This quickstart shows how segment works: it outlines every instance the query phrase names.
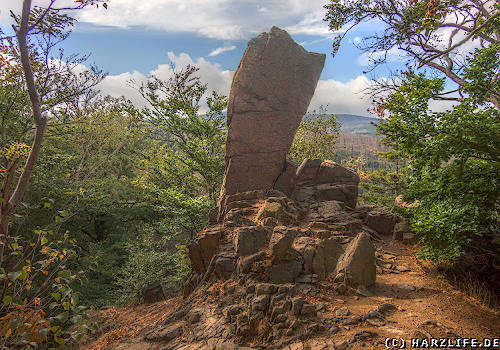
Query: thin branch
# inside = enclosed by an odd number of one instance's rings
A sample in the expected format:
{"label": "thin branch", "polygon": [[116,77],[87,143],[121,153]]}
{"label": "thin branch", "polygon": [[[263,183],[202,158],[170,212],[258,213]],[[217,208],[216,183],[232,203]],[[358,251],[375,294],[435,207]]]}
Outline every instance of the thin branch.
{"label": "thin branch", "polygon": [[444,54],[446,54],[450,52],[459,46],[463,45],[463,44],[471,39],[476,33],[480,31],[493,20],[499,16],[500,16],[500,12],[494,15],[486,20],[485,22],[477,27],[472,31],[463,39],[455,44],[449,47],[440,54],[437,54],[419,63],[418,69],[429,63],[433,60],[439,57]]}

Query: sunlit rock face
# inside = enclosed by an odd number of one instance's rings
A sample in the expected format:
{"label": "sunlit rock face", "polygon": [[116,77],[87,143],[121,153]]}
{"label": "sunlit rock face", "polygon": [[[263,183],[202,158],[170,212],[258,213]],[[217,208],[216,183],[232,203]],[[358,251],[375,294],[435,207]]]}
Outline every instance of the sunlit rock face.
{"label": "sunlit rock face", "polygon": [[[325,55],[307,51],[293,40],[286,31],[274,27],[269,31],[251,39],[233,79],[229,97],[227,114],[228,132],[226,147],[226,170],[221,192],[221,203],[227,195],[253,190],[281,188],[289,191],[293,184],[293,177],[287,176],[294,171],[286,161],[286,156],[290,148],[299,124],[309,105],[324,65]],[[279,179],[283,175],[286,179]]]}

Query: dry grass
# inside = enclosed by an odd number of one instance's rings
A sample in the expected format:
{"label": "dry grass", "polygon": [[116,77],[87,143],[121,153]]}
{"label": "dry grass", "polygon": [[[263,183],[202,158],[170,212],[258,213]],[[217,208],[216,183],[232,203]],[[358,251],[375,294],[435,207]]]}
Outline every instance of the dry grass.
{"label": "dry grass", "polygon": [[434,263],[429,261],[420,261],[420,264],[425,271],[434,275],[438,276],[447,283],[447,284],[461,293],[469,300],[474,303],[482,306],[497,314],[500,314],[500,296],[496,295],[484,282],[482,282],[469,271],[457,271],[445,264]]}
{"label": "dry grass", "polygon": [[497,313],[500,313],[500,298],[492,292],[485,283],[480,281],[469,272],[465,272],[465,276],[460,276],[456,273],[452,272],[448,272],[443,274],[443,275],[452,286],[463,293],[468,297],[473,299],[478,303],[488,308]]}
{"label": "dry grass", "polygon": [[172,310],[181,302],[180,297],[148,305],[131,306],[121,307],[110,307],[104,310],[98,311],[95,316],[103,320],[103,324],[100,333],[89,339],[85,339],[80,343],[79,350],[100,350],[109,349],[121,340],[134,338],[149,328],[162,322],[166,319]]}

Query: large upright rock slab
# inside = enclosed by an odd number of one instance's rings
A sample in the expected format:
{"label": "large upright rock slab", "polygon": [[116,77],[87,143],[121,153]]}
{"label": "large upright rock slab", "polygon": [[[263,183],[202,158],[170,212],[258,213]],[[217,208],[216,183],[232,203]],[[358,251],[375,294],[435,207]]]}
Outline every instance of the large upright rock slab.
{"label": "large upright rock slab", "polygon": [[375,247],[368,233],[362,232],[357,235],[354,240],[351,241],[342,255],[338,260],[335,272],[337,276],[341,273],[353,286],[362,286],[366,287],[374,284],[376,280],[376,266]]}
{"label": "large upright rock slab", "polygon": [[253,190],[266,190],[275,188],[276,184],[283,186],[282,175],[288,177],[287,170],[290,166],[286,162],[286,156],[292,143],[299,124],[308,107],[324,65],[325,55],[307,51],[293,40],[286,31],[273,27],[270,31],[261,34],[250,41],[233,79],[229,97],[227,113],[228,133],[226,145],[226,170],[221,192],[221,204],[227,195]]}

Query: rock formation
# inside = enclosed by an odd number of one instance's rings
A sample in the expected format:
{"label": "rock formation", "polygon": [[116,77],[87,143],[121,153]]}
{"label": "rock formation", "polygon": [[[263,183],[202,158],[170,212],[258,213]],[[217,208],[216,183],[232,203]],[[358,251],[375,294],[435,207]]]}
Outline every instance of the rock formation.
{"label": "rock formation", "polygon": [[233,81],[228,110],[227,166],[219,204],[219,217],[188,246],[192,272],[184,290],[185,302],[165,320],[164,326],[149,333],[145,340],[168,342],[171,349],[218,348],[237,348],[234,344],[249,342],[268,348],[275,348],[301,337],[328,330],[336,332],[338,319],[323,315],[320,307],[305,296],[348,293],[359,287],[364,290],[375,282],[375,248],[363,222],[366,212],[356,210],[359,178],[357,174],[330,161],[307,159],[297,168],[285,159],[299,123],[308,106],[324,63],[324,55],[309,53],[294,42],[286,32],[274,27],[269,31],[251,40]]}
{"label": "rock formation", "polygon": [[289,195],[293,189],[292,179],[295,172],[294,165],[285,160],[299,124],[308,107],[315,90],[326,56],[322,54],[308,52],[294,41],[287,32],[274,26],[268,33],[263,33],[250,41],[238,68],[234,76],[228,101],[227,117],[228,131],[226,146],[226,169],[220,197],[222,203],[228,195],[254,190],[280,189]]}

